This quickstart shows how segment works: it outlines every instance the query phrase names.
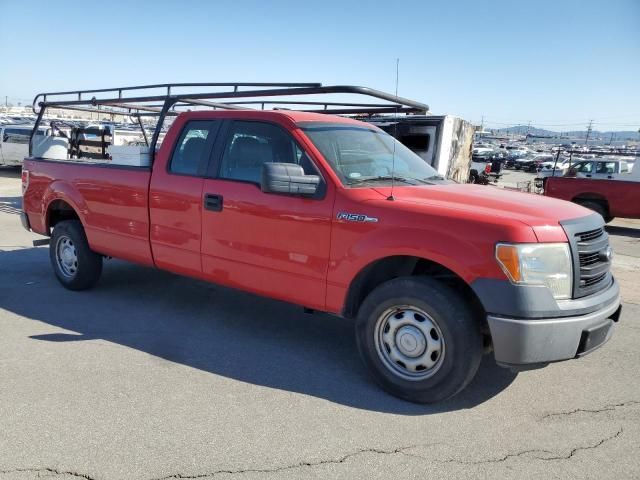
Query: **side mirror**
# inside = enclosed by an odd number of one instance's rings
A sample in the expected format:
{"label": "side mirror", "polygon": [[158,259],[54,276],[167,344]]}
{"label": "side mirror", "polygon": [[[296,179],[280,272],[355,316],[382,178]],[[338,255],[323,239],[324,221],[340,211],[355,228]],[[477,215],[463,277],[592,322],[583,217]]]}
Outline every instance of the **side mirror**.
{"label": "side mirror", "polygon": [[320,177],[316,175],[305,175],[303,168],[299,165],[292,163],[264,163],[262,169],[261,190],[266,193],[275,193],[311,196],[315,195],[320,184]]}

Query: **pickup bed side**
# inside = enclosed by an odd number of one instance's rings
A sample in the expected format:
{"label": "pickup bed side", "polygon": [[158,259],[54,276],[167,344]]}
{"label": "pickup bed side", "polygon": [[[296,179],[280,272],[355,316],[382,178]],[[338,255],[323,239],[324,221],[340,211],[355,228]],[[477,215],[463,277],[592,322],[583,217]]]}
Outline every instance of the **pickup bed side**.
{"label": "pickup bed side", "polygon": [[565,177],[551,177],[546,180],[545,195],[551,197],[586,205],[595,204],[602,207],[606,220],[614,217],[631,218],[640,218],[640,182],[602,179],[589,179]]}
{"label": "pickup bed side", "polygon": [[50,161],[38,159],[26,159],[23,168],[29,172],[29,194],[24,197],[24,209],[27,214],[32,230],[43,235],[48,235],[57,222],[76,215],[83,225],[90,247],[95,251],[107,256],[113,256],[145,265],[153,265],[149,241],[148,186],[151,174],[150,170],[132,167],[97,165],[75,162]]}

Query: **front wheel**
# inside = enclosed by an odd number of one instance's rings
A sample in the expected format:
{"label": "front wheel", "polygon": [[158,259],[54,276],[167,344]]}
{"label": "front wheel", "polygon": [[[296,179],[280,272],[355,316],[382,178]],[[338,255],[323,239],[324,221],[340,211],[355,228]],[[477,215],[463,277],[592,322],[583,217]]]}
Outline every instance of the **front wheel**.
{"label": "front wheel", "polygon": [[409,401],[419,403],[431,403],[441,401],[453,396],[467,386],[477,371],[483,353],[483,345],[480,327],[466,301],[448,286],[428,277],[402,277],[387,282],[376,288],[365,300],[359,310],[356,322],[356,338],[361,357],[377,382],[389,393]]}
{"label": "front wheel", "polygon": [[49,250],[51,263],[56,277],[64,287],[73,290],[83,290],[93,287],[100,277],[102,270],[102,257],[91,250],[81,223],[76,220],[67,220],[56,223],[51,237]]}

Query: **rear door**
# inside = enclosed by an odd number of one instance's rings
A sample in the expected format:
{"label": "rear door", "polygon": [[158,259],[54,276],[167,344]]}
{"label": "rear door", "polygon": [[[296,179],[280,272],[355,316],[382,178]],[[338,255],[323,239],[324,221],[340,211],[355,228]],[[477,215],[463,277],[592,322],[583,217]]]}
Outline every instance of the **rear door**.
{"label": "rear door", "polygon": [[297,163],[303,167],[307,175],[321,173],[292,134],[277,124],[254,121],[233,120],[227,121],[214,152],[209,178],[205,179],[202,200],[202,266],[204,276],[209,280],[314,308],[323,308],[325,304],[326,276],[328,267],[331,218],[334,195],[333,187],[324,182],[316,198],[262,192],[260,185],[262,165],[267,162]]}
{"label": "rear door", "polygon": [[202,270],[200,255],[201,243],[202,194],[205,173],[214,142],[221,124],[220,120],[187,120],[179,117],[172,129],[181,132],[177,136],[164,141],[173,141],[171,148],[165,152],[169,156],[166,161],[157,161],[151,179],[149,195],[150,241],[156,266],[185,275],[201,276]]}

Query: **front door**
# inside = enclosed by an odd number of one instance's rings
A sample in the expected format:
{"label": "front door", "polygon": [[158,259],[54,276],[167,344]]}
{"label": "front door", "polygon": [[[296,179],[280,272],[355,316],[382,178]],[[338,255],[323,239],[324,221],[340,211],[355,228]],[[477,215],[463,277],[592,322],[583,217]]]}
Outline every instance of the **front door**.
{"label": "front door", "polygon": [[214,154],[216,158],[212,173],[217,177],[204,179],[202,203],[204,207],[202,218],[202,261],[203,275],[212,281],[314,308],[324,308],[330,241],[330,230],[334,190],[324,182],[315,198],[262,192],[260,186],[262,164],[266,162],[298,163],[308,175],[320,173],[307,154],[284,128],[270,123],[251,121],[228,121]]}

